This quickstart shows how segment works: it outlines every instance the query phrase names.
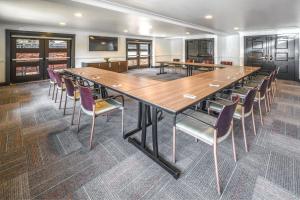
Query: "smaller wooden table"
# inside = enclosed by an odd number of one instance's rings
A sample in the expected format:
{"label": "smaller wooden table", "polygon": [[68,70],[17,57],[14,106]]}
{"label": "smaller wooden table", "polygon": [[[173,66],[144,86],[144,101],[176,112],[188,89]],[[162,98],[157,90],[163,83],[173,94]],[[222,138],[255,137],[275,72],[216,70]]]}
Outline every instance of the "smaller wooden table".
{"label": "smaller wooden table", "polygon": [[211,70],[211,71],[216,69],[217,68],[223,68],[228,67],[228,65],[214,64],[199,63],[189,62],[185,62],[167,61],[158,61],[157,63],[161,64],[160,65],[160,73],[159,71],[158,75],[163,74],[165,74],[164,68],[166,67],[166,64],[179,65],[186,66],[187,68],[187,76],[192,76],[192,73],[193,67],[200,68],[206,68]]}

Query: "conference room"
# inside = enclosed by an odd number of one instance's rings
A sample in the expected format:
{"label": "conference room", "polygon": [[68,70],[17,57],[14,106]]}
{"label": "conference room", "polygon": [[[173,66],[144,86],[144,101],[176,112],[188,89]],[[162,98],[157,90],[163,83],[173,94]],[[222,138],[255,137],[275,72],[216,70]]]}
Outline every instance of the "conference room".
{"label": "conference room", "polygon": [[139,1],[105,0],[0,0],[0,199],[11,200],[29,199],[122,200],[168,200],[244,199],[255,200],[269,199],[276,200],[300,198],[300,68],[299,60],[300,2],[279,0],[227,0],[223,1],[211,0],[168,1],[150,0]]}

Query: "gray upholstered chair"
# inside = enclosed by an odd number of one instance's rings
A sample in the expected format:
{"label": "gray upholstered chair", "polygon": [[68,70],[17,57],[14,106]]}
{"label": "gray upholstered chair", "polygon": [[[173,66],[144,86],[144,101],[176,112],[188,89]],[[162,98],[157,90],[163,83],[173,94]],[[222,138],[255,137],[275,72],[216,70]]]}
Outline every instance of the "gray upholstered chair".
{"label": "gray upholstered chair", "polygon": [[215,171],[217,186],[217,190],[220,195],[221,193],[219,178],[218,168],[217,151],[217,145],[226,139],[230,135],[232,134],[233,156],[236,163],[236,156],[234,139],[233,126],[233,115],[239,101],[239,96],[235,101],[228,104],[222,106],[219,116],[216,118],[207,114],[202,113],[198,112],[195,112],[191,114],[186,114],[182,113],[183,117],[177,121],[173,128],[173,162],[176,162],[176,130],[179,130],[194,137],[198,140],[200,140],[212,146],[213,146],[214,156]]}
{"label": "gray upholstered chair", "polygon": [[[253,88],[248,91],[246,95],[239,95],[241,98],[242,102],[239,102],[234,113],[233,118],[240,120],[241,119],[244,138],[245,147],[245,151],[248,152],[247,140],[246,136],[245,125],[245,121],[246,117],[250,116],[251,114],[252,118],[254,133],[255,136],[256,134],[255,122],[254,118],[253,107],[255,96],[256,96],[257,88]],[[212,111],[220,113],[222,110],[224,104],[228,103],[228,100],[223,99],[219,99],[215,101],[208,101],[208,109],[209,113]]]}
{"label": "gray upholstered chair", "polygon": [[80,100],[80,96],[79,91],[75,86],[71,78],[63,77],[63,78],[66,88],[65,102],[64,107],[64,116],[66,112],[66,108],[67,100],[70,99],[73,101],[73,110],[72,114],[71,125],[73,125],[75,109],[76,107],[76,102]]}
{"label": "gray upholstered chair", "polygon": [[233,90],[233,93],[238,93],[239,96],[245,97],[245,96],[249,90],[250,89],[257,87],[258,87],[258,91],[256,94],[254,101],[258,103],[259,110],[261,122],[261,125],[263,125],[262,108],[262,106],[261,105],[264,100],[265,109],[267,113],[269,111],[269,107],[267,91],[268,85],[270,80],[269,77],[265,77],[260,83],[255,82],[251,82],[244,85],[245,86],[236,90]]}
{"label": "gray upholstered chair", "polygon": [[124,125],[123,121],[124,115],[124,108],[121,103],[120,103],[112,98],[94,100],[92,89],[88,87],[78,86],[79,87],[80,97],[80,102],[81,104],[79,112],[78,121],[78,133],[79,131],[81,112],[82,111],[93,118],[89,144],[91,150],[92,146],[92,142],[94,131],[95,122],[95,118],[99,116],[104,115],[117,110],[122,110],[122,135],[124,132]]}

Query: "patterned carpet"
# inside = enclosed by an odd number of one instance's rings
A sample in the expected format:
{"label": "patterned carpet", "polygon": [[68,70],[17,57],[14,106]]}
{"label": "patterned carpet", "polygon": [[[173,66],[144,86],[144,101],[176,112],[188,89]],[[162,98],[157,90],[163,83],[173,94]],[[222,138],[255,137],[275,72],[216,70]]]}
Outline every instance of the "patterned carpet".
{"label": "patterned carpet", "polygon": [[[187,135],[178,133],[177,140],[177,153],[178,161],[176,165],[182,172],[181,177],[177,180],[121,137],[121,115],[119,111],[110,115],[108,123],[105,116],[97,118],[94,140],[94,148],[89,152],[88,144],[91,120],[88,116],[83,116],[79,135],[75,126],[70,126],[72,105],[68,104],[67,115],[63,117],[63,111],[58,109],[58,103],[54,103],[47,95],[48,91],[48,82],[30,83],[0,88],[0,199],[64,199],[93,200],[98,199],[121,200],[127,199],[176,200],[195,199],[199,200],[212,199],[251,199],[255,200],[266,199],[299,199],[300,192],[300,84],[296,82],[279,81],[279,89],[270,113],[264,114],[265,125],[261,128],[256,106],[256,123],[258,136],[254,136],[250,120],[246,127],[249,147],[249,153],[245,153],[242,134],[239,121],[234,121],[238,162],[233,162],[231,143],[230,138],[221,144],[218,150],[219,159],[220,181],[223,193],[220,197],[216,192],[212,148],[201,142],[196,143],[193,138]],[[159,134],[159,150],[164,158],[171,161],[172,116],[164,113],[164,119],[158,124]],[[137,120],[137,102],[126,97],[125,124],[125,129],[129,130],[135,128]],[[131,70],[133,75],[164,80],[171,80],[184,76],[171,72],[159,77],[155,75],[159,70]],[[151,131],[149,127],[147,141],[151,144]],[[74,122],[77,123],[77,111]],[[141,137],[137,132],[136,137]]]}

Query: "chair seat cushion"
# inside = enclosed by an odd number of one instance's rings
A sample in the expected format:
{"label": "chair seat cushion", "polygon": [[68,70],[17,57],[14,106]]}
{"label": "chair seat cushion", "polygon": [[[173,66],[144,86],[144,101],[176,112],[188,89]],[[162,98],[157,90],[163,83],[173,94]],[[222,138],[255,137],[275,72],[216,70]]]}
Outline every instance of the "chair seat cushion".
{"label": "chair seat cushion", "polygon": [[185,113],[192,117],[200,120],[213,126],[216,124],[217,118],[206,113],[201,112],[190,109],[189,109],[185,111]]}
{"label": "chair seat cushion", "polygon": [[[80,99],[80,94],[79,90],[76,90],[75,93],[75,99],[78,100]],[[70,96],[68,95],[69,98],[74,99],[74,96]]]}
{"label": "chair seat cushion", "polygon": [[[182,118],[176,123],[176,129],[177,129],[190,135],[210,145],[213,145],[214,141],[214,133],[215,129],[213,127],[206,124],[198,120],[191,117],[186,116]],[[213,122],[214,125],[217,119],[217,118],[208,115],[203,113],[195,112],[194,115],[190,115],[196,118],[197,117],[201,117],[201,120],[206,122],[206,120]],[[227,138],[228,134],[225,134],[224,136],[217,138],[217,143],[219,143],[223,141],[223,140]]]}
{"label": "chair seat cushion", "polygon": [[[209,105],[209,107],[210,111],[214,111],[218,113],[220,113],[222,110],[223,106],[219,104],[222,104],[222,101],[218,101],[220,100],[214,102],[219,102],[217,103],[211,102]],[[241,119],[242,115],[242,105],[238,104],[234,113],[233,117],[236,119]]]}
{"label": "chair seat cushion", "polygon": [[215,129],[212,127],[195,119],[188,117],[184,117],[176,123],[176,128],[208,144],[211,145],[213,144],[214,134]]}
{"label": "chair seat cushion", "polygon": [[[122,104],[112,99],[109,99],[105,100],[101,100],[95,101],[95,116],[103,114],[107,112],[109,112],[113,110],[118,109],[122,107]],[[82,111],[89,115],[93,115],[93,111],[91,111],[84,109],[81,105]]]}
{"label": "chair seat cushion", "polygon": [[259,86],[260,84],[260,82],[254,81],[250,81],[244,85],[249,88],[254,88]]}
{"label": "chair seat cushion", "polygon": [[122,105],[122,104],[112,99],[107,99],[109,100],[103,100],[94,102],[96,103],[95,106],[95,114],[98,115],[102,114],[106,112],[113,111],[111,110],[117,109],[123,106]]}

